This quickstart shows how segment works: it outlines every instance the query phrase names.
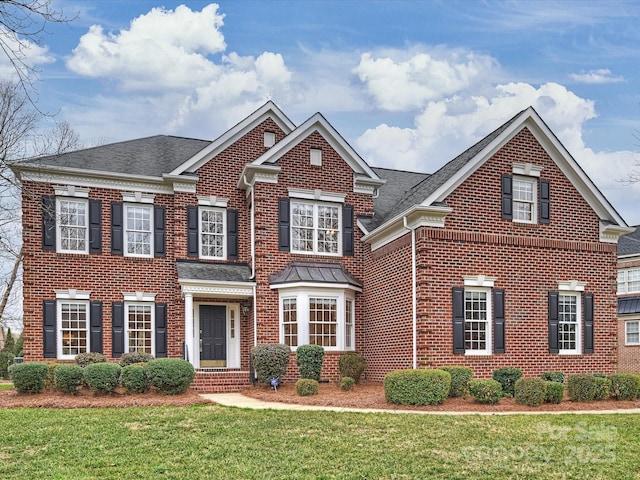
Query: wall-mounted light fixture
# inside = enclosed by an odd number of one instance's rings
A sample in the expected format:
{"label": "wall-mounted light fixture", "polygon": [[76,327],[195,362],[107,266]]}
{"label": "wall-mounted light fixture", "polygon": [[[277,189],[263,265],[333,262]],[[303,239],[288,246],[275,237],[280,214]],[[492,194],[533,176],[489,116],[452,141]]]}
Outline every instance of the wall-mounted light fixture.
{"label": "wall-mounted light fixture", "polygon": [[251,311],[252,304],[252,300],[251,299],[247,299],[241,303],[241,310],[243,315],[248,316]]}

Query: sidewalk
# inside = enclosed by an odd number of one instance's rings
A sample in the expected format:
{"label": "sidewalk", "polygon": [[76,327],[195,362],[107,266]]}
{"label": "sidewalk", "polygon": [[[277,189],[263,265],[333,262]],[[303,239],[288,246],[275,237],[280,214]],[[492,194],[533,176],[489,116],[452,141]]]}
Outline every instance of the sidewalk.
{"label": "sidewalk", "polygon": [[432,415],[482,415],[486,416],[499,415],[543,415],[566,414],[640,414],[640,409],[586,410],[560,412],[556,411],[494,412],[424,411],[413,410],[369,409],[322,406],[304,405],[275,402],[268,402],[248,397],[239,393],[226,393],[222,394],[201,394],[202,397],[220,405],[248,409],[258,409],[309,411],[355,412],[366,413],[411,414]]}

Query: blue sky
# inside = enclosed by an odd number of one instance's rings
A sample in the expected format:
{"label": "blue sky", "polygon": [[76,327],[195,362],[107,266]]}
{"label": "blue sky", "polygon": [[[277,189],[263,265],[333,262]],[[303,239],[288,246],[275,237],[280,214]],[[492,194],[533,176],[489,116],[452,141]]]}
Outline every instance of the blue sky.
{"label": "blue sky", "polygon": [[620,183],[640,160],[640,47],[640,3],[629,1],[377,1],[223,1],[216,4],[198,1],[99,1],[57,0],[55,6],[76,19],[67,25],[51,25],[40,47],[32,47],[28,57],[41,72],[37,84],[40,107],[71,123],[87,146],[162,133],[212,140],[270,98],[297,124],[319,110],[371,165],[432,172],[530,104],[534,107],[630,225],[640,224],[640,186]]}

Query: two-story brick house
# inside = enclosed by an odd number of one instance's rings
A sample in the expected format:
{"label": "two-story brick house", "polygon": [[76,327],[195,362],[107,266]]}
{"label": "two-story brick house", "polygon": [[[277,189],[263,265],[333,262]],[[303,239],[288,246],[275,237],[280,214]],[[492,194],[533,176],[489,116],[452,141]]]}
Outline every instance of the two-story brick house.
{"label": "two-story brick house", "polygon": [[620,238],[618,248],[618,309],[619,319],[618,328],[619,350],[619,370],[625,372],[640,373],[640,228],[636,227],[634,231]]}
{"label": "two-story brick house", "polygon": [[617,365],[615,274],[618,235],[631,231],[533,109],[525,110],[432,175],[371,168],[319,113],[297,127],[270,101],[213,142],[165,136],[150,137],[17,163],[12,167],[23,183],[25,360],[69,360],[82,351],[100,351],[112,359],[128,351],[147,351],[157,356],[186,357],[199,371],[195,388],[211,390],[237,389],[249,384],[250,348],[259,343],[320,344],[326,349],[323,376],[336,379],[338,357],[345,351],[360,351],[368,360],[367,377],[379,381],[390,369],[459,364],[471,365],[480,377],[500,366],[519,366],[529,375],[551,370],[611,372]]}

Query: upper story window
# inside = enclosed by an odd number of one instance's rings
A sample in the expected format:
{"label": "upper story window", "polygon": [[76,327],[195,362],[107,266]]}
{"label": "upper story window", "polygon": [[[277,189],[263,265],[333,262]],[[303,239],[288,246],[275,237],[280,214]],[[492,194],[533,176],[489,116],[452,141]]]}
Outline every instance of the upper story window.
{"label": "upper story window", "polygon": [[518,177],[513,177],[513,220],[528,223],[536,223],[537,206],[536,201],[537,180],[532,178]]}
{"label": "upper story window", "polygon": [[238,224],[238,210],[227,208],[228,199],[215,197],[199,197],[198,206],[187,206],[187,255],[191,257],[197,257],[216,260],[234,260],[238,258],[238,239],[239,235]]}
{"label": "upper story window", "polygon": [[166,256],[165,207],[160,205],[154,205],[154,195],[137,192],[133,193],[123,193],[124,203],[112,202],[111,207],[111,254],[145,258],[162,257]]}
{"label": "upper story window", "polygon": [[548,180],[540,179],[541,168],[531,164],[514,163],[513,168],[513,174],[502,175],[502,218],[521,223],[550,223],[550,184]]}
{"label": "upper story window", "polygon": [[636,319],[633,320],[625,321],[625,345],[640,345],[640,321]]}
{"label": "upper story window", "polygon": [[56,232],[57,236],[57,251],[65,253],[88,253],[88,202],[86,199],[64,198],[56,198],[56,215],[58,219]]}
{"label": "upper story window", "polygon": [[620,269],[618,272],[618,294],[636,293],[640,292],[640,268],[630,268],[628,269]]}
{"label": "upper story window", "polygon": [[226,216],[225,209],[205,207],[200,207],[200,256],[204,258],[222,259],[226,258],[225,249]]}
{"label": "upper story window", "polygon": [[153,205],[134,205],[128,204],[124,206],[126,219],[125,226],[125,237],[126,241],[125,250],[125,255],[129,256],[146,257],[151,257],[153,250]]}
{"label": "upper story window", "polygon": [[292,252],[301,253],[314,253],[326,255],[338,255],[340,251],[341,222],[340,218],[341,208],[337,205],[291,200],[291,224]]}

